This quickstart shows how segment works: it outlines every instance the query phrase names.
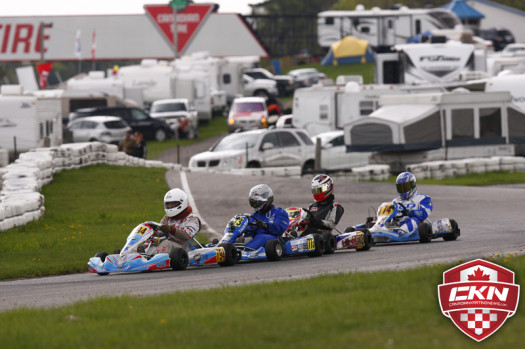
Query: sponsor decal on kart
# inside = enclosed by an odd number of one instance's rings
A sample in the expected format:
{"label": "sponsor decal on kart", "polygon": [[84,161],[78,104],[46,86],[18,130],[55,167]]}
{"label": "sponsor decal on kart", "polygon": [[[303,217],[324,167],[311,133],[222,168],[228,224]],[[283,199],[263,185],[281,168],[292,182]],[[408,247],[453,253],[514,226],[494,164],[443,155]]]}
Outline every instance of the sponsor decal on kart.
{"label": "sponsor decal on kart", "polygon": [[315,250],[315,244],[313,236],[309,235],[311,236],[308,236],[307,241],[307,250],[311,251],[314,250]]}
{"label": "sponsor decal on kart", "polygon": [[471,338],[479,342],[496,332],[504,323],[507,319],[515,314],[519,298],[519,286],[514,281],[514,272],[499,265],[478,259],[452,268],[443,273],[443,284],[438,285],[438,294],[440,306],[443,314],[451,319],[454,324],[464,333]]}
{"label": "sponsor decal on kart", "polygon": [[224,262],[226,259],[225,253],[225,249],[222,247],[220,247],[216,249],[216,262]]}

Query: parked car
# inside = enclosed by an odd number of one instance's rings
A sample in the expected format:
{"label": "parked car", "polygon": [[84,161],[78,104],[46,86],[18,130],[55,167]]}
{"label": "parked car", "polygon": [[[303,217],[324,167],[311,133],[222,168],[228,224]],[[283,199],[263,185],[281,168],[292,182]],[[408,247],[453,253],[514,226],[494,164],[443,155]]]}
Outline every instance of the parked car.
{"label": "parked car", "polygon": [[73,142],[87,142],[98,141],[106,143],[117,144],[123,139],[127,131],[131,130],[131,128],[122,118],[113,116],[92,116],[90,117],[78,118],[72,121],[68,124],[67,128],[71,135]]}
{"label": "parked car", "polygon": [[266,100],[261,97],[242,97],[234,99],[234,100],[230,108],[227,123],[229,132],[232,132],[238,129],[245,130],[264,127],[268,127],[268,114]]}
{"label": "parked car", "polygon": [[525,55],[525,44],[521,43],[514,43],[512,44],[508,44],[501,52],[502,55],[509,55],[511,56],[518,55],[522,56]]}
{"label": "parked car", "polygon": [[495,28],[483,29],[479,29],[475,34],[480,37],[487,40],[491,40],[495,51],[501,51],[506,45],[510,44],[515,43],[515,39],[513,34],[507,29],[502,27],[493,27]]}
{"label": "parked car", "polygon": [[95,107],[91,108],[79,109],[69,114],[69,119],[72,120],[81,117],[103,115],[119,116],[126,121],[133,130],[141,132],[146,140],[152,140],[163,141],[174,136],[174,132],[166,122],[162,120],[152,118],[151,116],[141,109],[133,107]]}
{"label": "parked car", "polygon": [[191,139],[198,137],[198,120],[197,111],[190,104],[188,99],[184,98],[180,98],[178,99],[166,99],[154,101],[151,106],[150,112],[150,116],[156,119],[164,120],[172,129],[177,137]]}
{"label": "parked car", "polygon": [[256,80],[260,79],[264,79],[273,80],[276,82],[278,91],[278,96],[288,96],[292,94],[294,90],[294,85],[292,76],[282,75],[274,75],[269,71],[263,68],[250,68],[244,70],[244,74],[245,74]]}
{"label": "parked car", "polygon": [[294,82],[294,88],[308,87],[327,77],[324,73],[319,72],[316,68],[301,68],[301,69],[297,69],[289,71],[288,75],[292,77]]}
{"label": "parked car", "polygon": [[309,136],[304,130],[291,128],[283,129],[274,128],[272,129],[261,129],[235,133],[225,136],[208,151],[192,156],[189,161],[189,168],[205,168],[217,170],[225,170],[239,168],[250,168],[292,166],[300,166],[303,173],[313,171],[314,161],[314,145]]}
{"label": "parked car", "polygon": [[265,79],[255,79],[243,73],[244,95],[247,96],[256,96],[265,98],[269,98],[270,96],[274,96],[278,95],[277,83],[273,80]]}
{"label": "parked car", "polygon": [[315,145],[319,137],[321,144],[321,168],[324,170],[348,170],[354,167],[368,166],[371,153],[367,152],[347,152],[345,143],[344,142],[344,132],[341,130],[337,130],[333,131],[330,131],[318,134],[312,137],[311,138]]}

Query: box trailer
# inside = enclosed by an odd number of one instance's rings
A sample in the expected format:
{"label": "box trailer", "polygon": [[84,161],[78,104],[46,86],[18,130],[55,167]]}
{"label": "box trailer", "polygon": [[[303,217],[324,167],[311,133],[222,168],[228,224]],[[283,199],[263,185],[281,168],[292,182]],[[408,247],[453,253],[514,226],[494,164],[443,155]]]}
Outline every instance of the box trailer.
{"label": "box trailer", "polygon": [[29,95],[24,95],[23,88],[19,85],[2,85],[0,92],[0,148],[8,149],[10,154],[25,152],[31,149],[41,147],[58,146],[62,144],[62,123],[61,102],[60,98],[48,97],[40,97]]}

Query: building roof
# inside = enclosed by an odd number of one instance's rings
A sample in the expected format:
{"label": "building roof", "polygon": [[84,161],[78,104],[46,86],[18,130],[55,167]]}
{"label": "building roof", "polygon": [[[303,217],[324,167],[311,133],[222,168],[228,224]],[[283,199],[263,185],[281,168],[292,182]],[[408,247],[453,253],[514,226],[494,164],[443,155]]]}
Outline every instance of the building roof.
{"label": "building roof", "polygon": [[454,0],[447,4],[442,6],[442,8],[448,9],[454,12],[461,19],[481,19],[485,17],[485,15],[481,13],[467,4],[465,0]]}

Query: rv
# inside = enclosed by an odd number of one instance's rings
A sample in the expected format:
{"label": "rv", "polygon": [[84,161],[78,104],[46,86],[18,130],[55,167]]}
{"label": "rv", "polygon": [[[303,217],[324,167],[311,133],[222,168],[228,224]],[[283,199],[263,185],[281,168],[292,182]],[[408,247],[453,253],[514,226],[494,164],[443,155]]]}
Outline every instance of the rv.
{"label": "rv", "polygon": [[321,47],[329,49],[332,44],[347,36],[353,36],[359,39],[368,41],[371,46],[378,52],[387,51],[389,47],[407,42],[407,40],[425,32],[439,33],[439,30],[452,30],[463,31],[461,21],[454,12],[442,8],[420,9],[411,9],[404,7],[392,10],[384,10],[377,8],[366,10],[359,4],[355,11],[323,11],[318,14],[318,42]]}
{"label": "rv", "polygon": [[394,172],[402,171],[407,164],[433,160],[446,160],[478,157],[525,155],[524,143],[525,139],[525,111],[515,106],[508,91],[494,92],[458,92],[382,96],[379,100],[381,107],[368,117],[352,121],[344,127],[347,151],[355,151],[374,152],[373,162],[389,164]]}
{"label": "rv", "polygon": [[498,76],[489,78],[485,84],[485,91],[510,91],[512,98],[512,103],[519,108],[525,112],[525,74],[504,74]]}
{"label": "rv", "polygon": [[227,104],[225,92],[216,88],[216,78],[211,78],[210,71],[189,68],[185,69],[177,69],[173,63],[169,63],[165,61],[149,60],[143,60],[140,65],[134,65],[122,67],[118,70],[117,77],[123,81],[125,88],[142,88],[144,104],[148,105],[157,100],[163,99],[182,98],[188,98],[195,106],[198,112],[199,117],[199,121],[206,122],[210,121],[214,113],[221,113],[225,109]]}
{"label": "rv", "polygon": [[375,71],[375,84],[444,84],[461,80],[461,76],[467,72],[486,71],[486,52],[482,50],[476,50],[474,45],[450,41],[446,43],[427,43],[396,45],[391,53],[376,54]]}
{"label": "rv", "polygon": [[18,85],[2,85],[0,92],[0,148],[8,149],[11,156],[15,153],[25,152],[31,149],[41,147],[58,146],[62,144],[62,133],[61,102],[60,98],[46,97],[38,97],[24,94],[22,86]]}
{"label": "rv", "polygon": [[392,85],[362,84],[362,79],[357,79],[353,76],[339,76],[336,86],[329,86],[315,85],[311,87],[296,89],[294,93],[293,104],[293,123],[294,127],[305,128],[312,136],[324,132],[339,129],[343,129],[346,124],[352,121],[367,116],[377,109],[380,96],[392,94],[403,94],[425,92],[438,92],[443,90],[438,86],[428,86]]}

